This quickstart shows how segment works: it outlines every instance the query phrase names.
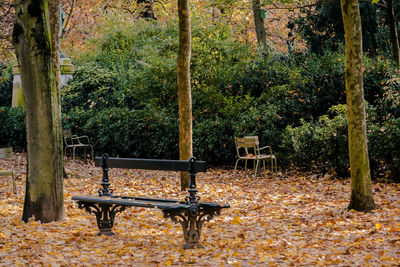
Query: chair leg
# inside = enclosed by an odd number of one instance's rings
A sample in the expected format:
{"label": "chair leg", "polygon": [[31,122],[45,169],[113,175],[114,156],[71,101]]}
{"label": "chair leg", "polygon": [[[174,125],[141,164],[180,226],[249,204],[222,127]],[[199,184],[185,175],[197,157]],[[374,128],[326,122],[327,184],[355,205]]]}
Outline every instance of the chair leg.
{"label": "chair leg", "polygon": [[237,159],[237,162],[236,160],[234,171],[236,171],[238,163],[240,160],[241,159]]}
{"label": "chair leg", "polygon": [[17,193],[16,184],[14,173],[15,172],[12,172],[12,176],[13,188],[13,193],[16,194]]}
{"label": "chair leg", "polygon": [[75,147],[73,147],[73,160],[75,160]]}
{"label": "chair leg", "polygon": [[247,158],[245,161],[245,172],[247,169]]}
{"label": "chair leg", "polygon": [[255,160],[257,161],[255,165],[255,170],[254,173],[256,179],[257,177],[257,172],[259,164],[259,160]]}
{"label": "chair leg", "polygon": [[93,157],[94,152],[93,151],[93,147],[91,147],[91,160],[94,161],[94,155]]}

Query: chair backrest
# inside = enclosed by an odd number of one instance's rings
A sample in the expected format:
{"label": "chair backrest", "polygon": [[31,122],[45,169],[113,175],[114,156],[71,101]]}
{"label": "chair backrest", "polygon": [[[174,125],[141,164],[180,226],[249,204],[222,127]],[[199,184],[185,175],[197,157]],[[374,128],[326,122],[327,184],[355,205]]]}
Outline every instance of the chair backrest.
{"label": "chair backrest", "polygon": [[[240,137],[235,137],[235,141],[236,149],[238,157],[242,156],[240,150],[242,149],[244,150],[246,155],[248,155],[251,153],[249,152],[257,153],[256,148],[257,148],[257,144],[255,138],[247,136],[248,137],[238,138]],[[258,142],[258,138],[257,136],[257,140]]]}
{"label": "chair backrest", "polygon": [[72,137],[72,133],[71,130],[67,129],[68,130],[63,130],[63,135],[64,141],[66,145],[73,145]]}
{"label": "chair backrest", "polygon": [[10,164],[9,170],[2,170],[0,171],[0,175],[12,175],[13,173],[13,166],[12,151],[12,147],[3,147],[5,148],[0,148],[0,158],[3,159],[10,159],[9,165]]}
{"label": "chair backrest", "polygon": [[0,158],[11,158],[12,156],[12,147],[7,147],[3,148],[0,148]]}

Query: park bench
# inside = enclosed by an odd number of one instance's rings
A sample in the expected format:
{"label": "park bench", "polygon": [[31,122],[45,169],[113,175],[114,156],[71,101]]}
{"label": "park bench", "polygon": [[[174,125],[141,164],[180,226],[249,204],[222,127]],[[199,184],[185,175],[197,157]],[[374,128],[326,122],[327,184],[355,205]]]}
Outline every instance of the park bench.
{"label": "park bench", "polygon": [[[196,183],[196,172],[206,172],[206,163],[203,161],[198,161],[193,157],[189,160],[185,161],[181,160],[164,160],[148,159],[126,158],[112,158],[105,154],[101,157],[95,157],[95,166],[102,167],[103,174],[101,184],[101,188],[98,192],[98,196],[73,196],[72,199],[78,203],[78,207],[82,209],[84,208],[87,212],[95,214],[99,231],[98,235],[115,235],[112,231],[114,220],[116,214],[123,211],[128,207],[159,208],[163,213],[164,218],[169,218],[175,223],[181,224],[185,242],[184,249],[202,247],[199,242],[203,223],[211,220],[214,216],[219,215],[222,209],[231,207],[227,204],[223,205],[217,203],[207,202],[200,202],[200,198],[197,194]],[[110,186],[108,173],[110,168],[140,169],[174,171],[188,171],[190,179],[188,193],[184,201],[168,199],[126,196],[114,195]]]}

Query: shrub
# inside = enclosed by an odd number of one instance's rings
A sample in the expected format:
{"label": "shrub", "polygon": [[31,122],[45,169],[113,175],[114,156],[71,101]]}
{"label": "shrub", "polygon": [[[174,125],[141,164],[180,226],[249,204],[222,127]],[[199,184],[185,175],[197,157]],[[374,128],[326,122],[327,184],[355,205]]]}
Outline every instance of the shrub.
{"label": "shrub", "polygon": [[348,176],[349,163],[348,156],[347,129],[347,109],[345,105],[338,105],[330,108],[329,112],[335,116],[329,119],[328,115],[321,116],[318,121],[309,123],[302,121],[302,125],[295,128],[288,126],[284,137],[283,145],[286,151],[294,151],[292,158],[296,163],[311,168],[313,165],[325,172],[329,169],[333,169],[339,176],[343,177]]}
{"label": "shrub", "polygon": [[387,120],[376,124],[370,125],[368,131],[369,145],[370,157],[372,162],[372,166],[376,168],[379,167],[379,161],[384,161],[385,163],[384,168],[390,171],[390,176],[394,181],[400,182],[400,118],[390,118]]}
{"label": "shrub", "polygon": [[25,115],[24,110],[20,107],[13,108],[5,107],[0,107],[0,125],[3,127],[0,127],[0,146],[12,146],[16,150],[22,150],[26,148],[26,136],[25,119]]}
{"label": "shrub", "polygon": [[[317,56],[306,52],[288,55],[273,53],[268,54],[251,54],[249,47],[237,42],[228,28],[218,24],[207,26],[194,20],[193,27],[193,53],[191,69],[193,116],[194,155],[215,165],[228,163],[233,164],[235,155],[234,136],[258,135],[262,144],[271,145],[281,165],[291,160],[310,168],[315,165],[322,169],[334,169],[339,175],[346,176],[348,172],[347,133],[347,119],[345,113],[344,57],[343,48],[339,47],[337,52],[325,51]],[[62,92],[64,126],[77,134],[88,134],[93,142],[97,153],[107,152],[114,155],[140,157],[178,158],[178,115],[176,65],[178,47],[176,22],[163,25],[158,22],[138,20],[134,22],[112,23],[103,27],[95,46],[78,60],[79,67],[72,81]],[[385,59],[364,57],[364,85],[366,100],[376,108],[375,115],[369,118],[371,125],[380,125],[391,117],[398,118],[400,112],[397,105],[399,88],[398,75]],[[383,155],[376,155],[381,158],[388,162],[390,158]],[[380,137],[376,139],[377,144],[381,142]]]}
{"label": "shrub", "polygon": [[82,135],[83,134],[88,135],[94,147],[96,154],[108,153],[115,156],[128,157],[163,158],[177,158],[177,139],[178,141],[177,131],[178,127],[176,118],[164,111],[148,107],[142,110],[130,110],[126,108],[108,108],[100,110],[90,110],[86,111],[80,107],[72,110],[68,115],[64,115],[63,119],[64,123],[64,128],[71,129],[74,134]]}
{"label": "shrub", "polygon": [[[292,157],[289,159],[308,168],[315,166],[324,172],[328,169],[333,169],[339,177],[346,177],[350,174],[348,172],[349,166],[347,132],[347,121],[346,106],[341,105],[331,107],[330,112],[336,114],[332,119],[325,115],[320,117],[318,121],[314,122],[306,122],[302,121],[302,125],[298,127],[293,127],[287,126],[283,141],[283,146],[286,151],[294,151],[294,153],[289,153]],[[375,107],[368,106],[367,134],[370,165],[373,178],[377,177],[380,168],[379,163],[383,161],[385,164],[385,169],[390,171],[390,175],[393,180],[399,180],[400,168],[400,153],[398,148],[400,147],[400,118],[391,117],[383,121],[376,121],[377,112]]]}
{"label": "shrub", "polygon": [[94,63],[88,63],[77,67],[77,68],[74,74],[74,78],[62,89],[62,109],[67,111],[75,107],[81,107],[85,109],[90,109],[95,107],[97,109],[118,105],[119,98],[114,95],[119,93],[115,86],[117,74],[108,69],[101,68],[101,67]]}
{"label": "shrub", "polygon": [[11,107],[12,95],[13,82],[12,79],[12,70],[11,65],[5,66],[4,66],[0,64],[0,107],[2,106]]}

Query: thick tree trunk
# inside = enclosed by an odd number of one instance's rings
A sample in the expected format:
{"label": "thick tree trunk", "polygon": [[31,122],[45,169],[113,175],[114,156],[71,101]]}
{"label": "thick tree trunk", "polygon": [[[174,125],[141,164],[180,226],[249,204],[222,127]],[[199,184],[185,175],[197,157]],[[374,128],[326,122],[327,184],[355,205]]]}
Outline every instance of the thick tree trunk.
{"label": "thick tree trunk", "polygon": [[60,134],[61,124],[59,96],[55,77],[54,63],[52,57],[52,49],[48,8],[46,0],[15,0],[16,15],[13,36],[13,40],[20,68],[26,115],[27,147],[27,165],[26,192],[22,219],[26,222],[32,216],[43,223],[63,219],[64,215],[63,194],[63,183],[62,148],[60,144]]}
{"label": "thick tree trunk", "polygon": [[341,0],[344,26],[345,31],[346,51],[345,77],[346,81],[346,96],[348,107],[348,131],[350,164],[351,174],[351,197],[348,209],[353,209],[359,211],[368,211],[374,209],[375,205],[371,188],[371,180],[367,144],[365,108],[363,86],[362,61],[362,40],[361,21],[358,0]]}
{"label": "thick tree trunk", "polygon": [[397,64],[399,67],[400,65],[400,56],[399,45],[397,29],[396,24],[396,20],[394,14],[393,0],[387,0],[387,10],[386,8],[387,13],[387,17],[390,30],[390,37],[392,49],[392,53],[393,59]]}
{"label": "thick tree trunk", "polygon": [[[179,26],[179,46],[177,68],[178,97],[179,109],[179,156],[180,160],[188,160],[192,155],[192,110],[191,95],[190,72],[191,46],[191,38],[190,17],[189,0],[178,0]],[[181,175],[181,189],[184,190],[189,186],[189,177],[187,172],[183,172]]]}
{"label": "thick tree trunk", "polygon": [[252,0],[253,15],[254,17],[255,28],[257,39],[258,45],[264,47],[266,47],[266,35],[264,23],[263,18],[261,18],[261,7],[260,0]]}
{"label": "thick tree trunk", "polygon": [[[51,56],[52,58],[54,72],[57,91],[58,101],[57,103],[53,102],[52,105],[59,105],[51,107],[55,110],[58,110],[58,114],[56,116],[60,122],[58,126],[58,141],[61,148],[63,147],[61,116],[61,87],[60,78],[61,74],[60,69],[60,56],[61,50],[60,48],[61,44],[62,28],[60,17],[61,8],[61,4],[60,0],[48,0],[49,13],[50,27],[51,34],[52,52]],[[61,160],[61,163],[63,167],[63,178],[68,178],[68,175],[64,167],[63,161]],[[61,155],[61,159],[63,160],[63,155]],[[63,148],[60,152],[63,153]]]}

